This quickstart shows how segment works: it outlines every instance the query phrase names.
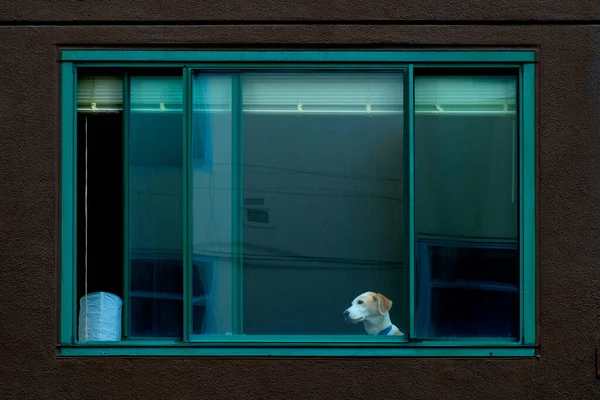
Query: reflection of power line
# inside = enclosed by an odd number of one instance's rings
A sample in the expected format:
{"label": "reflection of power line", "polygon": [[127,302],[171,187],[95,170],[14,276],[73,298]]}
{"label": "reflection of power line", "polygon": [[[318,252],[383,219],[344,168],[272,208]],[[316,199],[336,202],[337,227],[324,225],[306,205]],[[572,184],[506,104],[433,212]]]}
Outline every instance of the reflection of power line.
{"label": "reflection of power line", "polygon": [[290,192],[271,190],[262,190],[248,189],[248,191],[263,193],[299,196],[326,197],[343,197],[360,198],[375,199],[395,201],[402,202],[404,199],[388,196],[379,196],[366,193],[356,192],[343,192],[327,194],[310,193],[294,192]]}
{"label": "reflection of power line", "polygon": [[[318,172],[292,168],[271,166],[265,165],[243,163],[242,166],[246,167],[267,169],[281,171],[312,175],[333,177],[349,179],[355,179],[379,181],[403,182],[403,178],[380,177],[372,175],[346,173],[328,172]],[[213,165],[232,165],[228,163],[213,163]],[[273,173],[271,172],[263,172],[266,173]],[[245,174],[249,172],[244,171]]]}
{"label": "reflection of power line", "polygon": [[[243,175],[251,175],[282,174],[286,172],[297,174],[336,178],[362,180],[382,182],[389,182],[400,183],[404,182],[404,178],[381,177],[372,175],[330,172],[320,172],[303,170],[299,169],[253,164],[242,164],[243,167],[270,170],[274,171],[249,171],[244,168]],[[139,168],[146,168],[150,169],[157,168],[163,168],[165,167],[159,164],[149,165],[144,167],[140,166],[133,166]],[[230,167],[233,165],[229,163],[221,163],[213,162],[212,166],[223,166]],[[182,167],[173,166],[172,168],[181,171]],[[210,174],[202,170],[199,174],[204,175]],[[230,169],[225,171],[230,174]]]}
{"label": "reflection of power line", "polygon": [[[260,254],[244,253],[242,257],[247,260],[258,261],[287,261],[315,263],[322,263],[342,265],[381,266],[403,268],[405,263],[401,262],[350,258],[324,257],[318,257],[291,255],[285,256],[280,255],[276,256]],[[228,257],[232,257],[236,256],[232,252],[212,251],[204,249],[198,246],[194,246],[193,249],[194,254],[198,255],[199,254],[209,256],[218,255]]]}
{"label": "reflection of power line", "polygon": [[[285,195],[294,196],[325,197],[340,197],[361,198],[374,199],[387,200],[399,202],[403,202],[403,198],[399,198],[390,196],[379,196],[363,192],[345,191],[341,191],[327,194],[323,193],[296,192],[292,191],[267,190],[263,189],[246,189],[246,191],[256,193],[264,193]],[[181,197],[181,194],[165,193],[133,190],[132,193],[174,197]],[[204,187],[194,187],[195,190],[224,191],[231,191],[231,188],[218,188],[214,187],[210,188]],[[320,190],[328,190],[326,189],[317,189]]]}
{"label": "reflection of power line", "polygon": [[328,270],[340,270],[344,271],[361,270],[384,270],[403,271],[404,269],[402,265],[397,266],[378,264],[353,264],[349,263],[343,264],[343,268],[333,263],[322,262],[309,264],[302,264],[294,262],[293,264],[284,264],[286,265],[277,264],[261,263],[260,260],[255,259],[243,262],[245,272],[250,268],[273,269],[278,270],[307,269],[315,271]]}
{"label": "reflection of power line", "polygon": [[[290,255],[271,256],[262,254],[245,253],[242,257],[246,260],[259,261],[292,261],[316,263],[323,263],[349,266],[347,265],[360,266],[384,266],[392,268],[404,269],[404,262],[400,262],[377,260],[331,257],[317,257]],[[131,259],[139,261],[149,260],[150,261],[183,262],[183,254],[179,251],[173,251],[173,249],[160,249],[156,248],[146,249],[138,249],[130,255]],[[231,252],[215,251],[205,249],[198,246],[193,246],[192,262],[202,262],[208,257],[210,258],[214,257],[233,258],[238,256]],[[278,267],[274,264],[273,267]]]}

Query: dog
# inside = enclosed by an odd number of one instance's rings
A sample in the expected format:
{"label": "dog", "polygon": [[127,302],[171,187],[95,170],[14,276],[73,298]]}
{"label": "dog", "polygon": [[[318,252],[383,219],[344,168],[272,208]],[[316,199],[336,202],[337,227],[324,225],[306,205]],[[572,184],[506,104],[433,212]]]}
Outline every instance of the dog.
{"label": "dog", "polygon": [[392,301],[381,294],[369,291],[357,296],[352,302],[350,307],[343,312],[344,319],[348,322],[355,324],[362,322],[368,335],[405,335],[390,321],[389,311],[392,306]]}

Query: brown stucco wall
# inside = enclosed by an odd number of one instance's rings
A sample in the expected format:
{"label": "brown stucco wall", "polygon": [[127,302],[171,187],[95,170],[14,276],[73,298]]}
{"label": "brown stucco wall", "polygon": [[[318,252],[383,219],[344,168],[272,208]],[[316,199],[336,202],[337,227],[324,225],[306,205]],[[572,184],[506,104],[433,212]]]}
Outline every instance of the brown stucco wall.
{"label": "brown stucco wall", "polygon": [[185,21],[192,23],[203,21],[219,22],[236,21],[272,22],[291,21],[297,22],[326,21],[455,21],[558,21],[567,20],[590,21],[597,20],[600,15],[598,3],[591,0],[556,1],[552,0],[447,0],[442,2],[434,0],[412,1],[383,0],[376,2],[353,0],[302,0],[298,1],[266,0],[255,1],[239,0],[181,0],[174,2],[127,0],[116,1],[62,0],[53,7],[47,0],[3,0],[0,4],[0,21],[59,22],[84,21],[88,23],[119,21],[167,21],[175,23]]}
{"label": "brown stucco wall", "polygon": [[[476,7],[477,1],[330,1],[191,1],[171,2],[122,0],[111,5],[80,0],[67,0],[57,3],[38,0],[3,0],[0,9],[0,398],[68,399],[105,398],[403,398],[600,399],[600,380],[596,379],[596,347],[600,347],[600,66],[599,6],[593,1],[486,1],[489,7]],[[538,160],[539,356],[534,359],[239,359],[59,358],[56,354],[58,316],[59,230],[59,164],[60,156],[58,47],[69,46],[171,46],[202,48],[296,47],[423,48],[523,47],[538,50]],[[238,26],[234,21],[251,21]]]}

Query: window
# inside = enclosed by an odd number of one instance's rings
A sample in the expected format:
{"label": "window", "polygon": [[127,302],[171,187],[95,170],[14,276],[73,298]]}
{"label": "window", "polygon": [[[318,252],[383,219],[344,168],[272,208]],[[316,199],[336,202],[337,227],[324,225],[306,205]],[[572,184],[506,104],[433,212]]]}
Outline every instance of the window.
{"label": "window", "polygon": [[469,71],[467,76],[427,72],[415,77],[415,170],[416,312],[415,330],[420,337],[496,337],[517,338],[519,333],[519,252],[517,247],[519,239],[517,137],[517,75],[504,74],[493,76],[485,70],[481,76]]}
{"label": "window", "polygon": [[243,52],[64,50],[62,82],[62,219],[61,355],[253,355],[532,356],[535,343],[535,279],[533,101],[533,53],[527,52]]}

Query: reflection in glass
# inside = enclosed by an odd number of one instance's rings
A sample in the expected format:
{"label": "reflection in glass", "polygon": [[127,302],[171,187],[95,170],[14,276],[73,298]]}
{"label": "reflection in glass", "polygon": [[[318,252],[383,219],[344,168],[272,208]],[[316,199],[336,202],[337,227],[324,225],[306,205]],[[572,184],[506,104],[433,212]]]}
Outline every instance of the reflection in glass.
{"label": "reflection in glass", "polygon": [[517,338],[519,329],[518,172],[516,77],[416,76],[415,81],[415,153],[416,333],[418,337],[500,337]]}
{"label": "reflection in glass", "polygon": [[392,300],[391,319],[402,331],[406,329],[407,306],[404,234],[403,101],[403,74],[362,72],[358,73],[258,73],[243,76],[243,287],[243,333],[248,334],[334,334],[366,335],[363,324],[352,325],[345,322],[342,313],[356,296],[367,291],[381,292]]}
{"label": "reflection in glass", "polygon": [[233,334],[232,293],[233,270],[232,229],[232,200],[234,192],[232,182],[232,76],[204,74],[193,74],[192,151],[192,244],[192,316],[192,334]]}
{"label": "reflection in glass", "polygon": [[183,113],[182,78],[166,76],[161,77],[131,76],[130,81],[130,100],[128,158],[129,199],[130,311],[129,329],[131,337],[160,337],[181,338],[183,334],[183,297],[182,196],[183,160],[182,155]]}

